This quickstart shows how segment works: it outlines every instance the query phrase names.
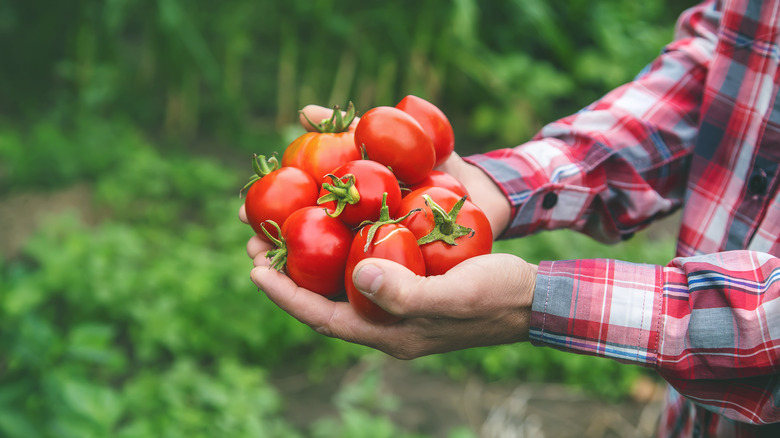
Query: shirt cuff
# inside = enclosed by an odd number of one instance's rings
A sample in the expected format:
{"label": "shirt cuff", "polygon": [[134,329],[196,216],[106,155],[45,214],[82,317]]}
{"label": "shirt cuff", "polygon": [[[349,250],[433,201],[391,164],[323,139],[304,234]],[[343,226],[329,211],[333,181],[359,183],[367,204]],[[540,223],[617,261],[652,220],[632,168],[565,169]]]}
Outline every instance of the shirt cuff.
{"label": "shirt cuff", "polygon": [[578,353],[612,358],[619,361],[651,367],[657,363],[662,304],[662,267],[654,265],[640,264],[607,259],[543,262],[539,264],[533,301],[530,328],[530,339],[533,344]]}
{"label": "shirt cuff", "polygon": [[[563,228],[580,229],[585,225],[587,212],[598,189],[598,185],[594,188],[580,180],[578,166],[568,163],[568,157],[556,148],[543,142],[533,141],[513,149],[501,149],[482,154],[464,157],[465,161],[479,168],[489,176],[505,195],[512,209],[510,225],[496,239],[505,239],[533,234],[537,231]],[[555,163],[554,170],[549,169],[551,163]],[[573,185],[572,178],[578,182]],[[555,173],[551,178],[549,172]]]}

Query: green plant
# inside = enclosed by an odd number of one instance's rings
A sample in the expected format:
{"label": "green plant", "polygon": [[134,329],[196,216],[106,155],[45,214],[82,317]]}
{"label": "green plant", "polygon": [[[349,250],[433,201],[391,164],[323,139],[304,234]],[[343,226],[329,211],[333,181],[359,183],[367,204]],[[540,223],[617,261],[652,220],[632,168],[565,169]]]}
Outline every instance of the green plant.
{"label": "green plant", "polygon": [[[291,436],[289,427],[275,418],[282,405],[258,366],[274,356],[277,343],[283,336],[289,341],[296,339],[294,326],[282,333],[256,332],[258,317],[273,322],[275,313],[271,306],[246,314],[258,297],[236,280],[242,257],[212,258],[212,252],[221,242],[208,243],[207,236],[190,229],[177,236],[154,235],[151,240],[142,232],[122,224],[108,223],[91,230],[71,216],[53,219],[28,245],[24,260],[3,267],[0,283],[4,292],[0,304],[3,336],[3,371],[0,376],[4,417],[0,424],[4,436],[212,436],[223,433],[232,436],[257,436],[258,431],[265,431],[266,436]],[[225,314],[247,315],[239,323],[225,324]],[[247,292],[222,296],[222,290],[243,291]],[[267,336],[277,335],[272,343]]]}
{"label": "green plant", "polygon": [[255,140],[296,121],[296,110],[312,102],[327,106],[351,100],[363,111],[378,105],[392,105],[411,93],[436,103],[453,122],[459,152],[481,150],[485,144],[508,146],[528,138],[541,124],[574,111],[636,74],[672,37],[672,27],[679,12],[694,1],[623,2],[618,0],[533,0],[493,2],[470,0],[423,2],[400,0],[381,4],[327,0],[260,3],[232,0],[215,5],[204,1],[158,0],[149,2],[87,1],[68,7],[51,1],[33,6],[18,2],[0,5],[0,47],[8,67],[0,71],[0,113],[16,122],[33,122],[53,109],[77,117],[85,115],[121,116],[148,133],[189,142],[205,139],[229,140],[243,150],[267,154]]}
{"label": "green plant", "polygon": [[298,436],[290,425],[279,419],[284,404],[267,377],[268,370],[286,363],[304,349],[324,370],[361,354],[360,348],[334,345],[282,312],[255,290],[247,276],[251,263],[242,250],[252,230],[237,220],[239,182],[235,172],[204,159],[173,154],[165,157],[138,137],[115,139],[126,146],[123,159],[102,170],[94,189],[97,198],[91,207],[100,213],[101,222],[87,226],[77,211],[48,217],[24,247],[21,257],[0,262],[0,329],[3,333],[0,375],[0,436],[73,436]]}
{"label": "green plant", "polygon": [[383,386],[381,367],[376,355],[369,355],[361,362],[367,367],[356,380],[342,387],[333,397],[333,402],[339,412],[338,417],[330,417],[317,420],[311,427],[311,436],[315,438],[362,438],[370,431],[371,437],[392,438],[396,437],[411,438],[424,438],[420,435],[408,433],[393,423],[389,416],[393,412],[397,411],[402,401],[388,391]]}

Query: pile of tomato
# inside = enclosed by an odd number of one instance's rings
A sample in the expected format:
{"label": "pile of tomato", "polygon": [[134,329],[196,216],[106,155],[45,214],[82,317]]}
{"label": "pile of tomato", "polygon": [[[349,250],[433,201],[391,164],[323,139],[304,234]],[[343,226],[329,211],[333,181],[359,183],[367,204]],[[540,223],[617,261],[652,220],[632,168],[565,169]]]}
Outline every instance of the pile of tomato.
{"label": "pile of tomato", "polygon": [[350,102],[345,115],[336,107],[332,117],[319,123],[308,122],[317,129],[302,135],[287,146],[280,162],[274,157],[255,156],[253,160],[255,174],[246,187],[245,209],[249,223],[260,238],[276,246],[266,254],[274,268],[284,272],[298,285],[327,297],[336,297],[344,293],[357,312],[372,322],[384,324],[394,323],[399,319],[378,307],[356,290],[352,281],[353,270],[359,261],[373,257],[388,259],[403,265],[418,275],[440,275],[470,257],[490,253],[493,239],[490,225],[484,213],[470,200],[465,187],[455,178],[434,168],[449,157],[455,145],[451,123],[439,108],[424,99],[409,95],[394,107],[382,106],[369,109],[354,125],[355,109]]}

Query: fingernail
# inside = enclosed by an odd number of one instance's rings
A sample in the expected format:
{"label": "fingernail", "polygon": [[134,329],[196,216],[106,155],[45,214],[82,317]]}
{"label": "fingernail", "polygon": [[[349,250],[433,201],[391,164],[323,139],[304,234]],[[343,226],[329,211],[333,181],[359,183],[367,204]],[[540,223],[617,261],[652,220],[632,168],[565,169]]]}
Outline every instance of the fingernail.
{"label": "fingernail", "polygon": [[360,268],[353,276],[353,281],[357,289],[363,294],[372,295],[377,292],[381,285],[383,278],[383,271],[375,265],[371,264],[367,264]]}

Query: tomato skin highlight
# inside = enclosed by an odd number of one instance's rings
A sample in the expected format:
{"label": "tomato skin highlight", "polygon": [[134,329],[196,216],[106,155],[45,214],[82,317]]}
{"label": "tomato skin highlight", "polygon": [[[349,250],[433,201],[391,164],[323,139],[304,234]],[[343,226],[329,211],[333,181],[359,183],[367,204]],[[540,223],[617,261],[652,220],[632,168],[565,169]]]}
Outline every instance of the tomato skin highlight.
{"label": "tomato skin highlight", "polygon": [[340,219],[329,217],[323,207],[305,207],[292,214],[281,227],[281,233],[285,241],[288,253],[285,268],[286,273],[297,285],[327,297],[332,297],[344,292],[344,272],[354,233]]}
{"label": "tomato skin highlight", "polygon": [[[345,164],[332,172],[334,176],[341,178],[350,175],[354,175],[354,185],[361,199],[354,204],[346,204],[338,217],[349,226],[353,228],[359,226],[364,220],[375,221],[379,218],[383,200],[384,193],[388,193],[386,200],[390,215],[394,216],[400,207],[401,197],[401,191],[397,180],[392,172],[386,167],[374,161],[368,160],[356,160]],[[336,201],[328,201],[320,204],[333,214],[336,208]],[[331,192],[322,187],[319,193],[320,199]],[[324,178],[325,183],[331,178]]]}
{"label": "tomato skin highlight", "polygon": [[453,151],[455,141],[453,128],[447,117],[439,108],[429,101],[413,95],[407,95],[395,106],[398,108],[411,115],[422,127],[433,143],[435,151],[435,166],[442,164],[450,155]]}
{"label": "tomato skin highlight", "polygon": [[281,160],[282,166],[297,167],[307,172],[319,185],[324,176],[340,166],[350,161],[362,159],[360,150],[356,148],[354,140],[354,129],[343,132],[335,133],[309,132],[304,134],[292,141],[285,150]]}
{"label": "tomato skin highlight", "polygon": [[418,189],[428,187],[440,187],[451,191],[460,196],[468,196],[468,192],[465,186],[457,179],[451,175],[445,172],[437,170],[433,170],[428,176],[421,181],[409,187],[403,194],[405,196]]}
{"label": "tomato skin highlight", "polygon": [[[481,209],[467,199],[458,213],[456,223],[472,229],[474,235],[458,237],[455,241],[457,245],[451,245],[441,241],[436,241],[419,245],[425,261],[427,276],[443,274],[456,265],[469,258],[490,253],[492,249],[493,238],[492,229],[486,216]],[[405,197],[402,201],[400,213],[404,213],[417,208],[421,209],[422,213],[412,214],[401,222],[406,227],[416,236],[418,240],[430,233],[434,226],[434,215],[432,210],[426,203],[423,195],[427,195],[445,211],[449,211],[462,197],[446,189],[435,187],[426,187],[415,191]]]}
{"label": "tomato skin highlight", "polygon": [[370,109],[362,116],[356,127],[354,136],[355,144],[359,150],[365,149],[367,156],[371,159],[389,167],[400,181],[406,184],[413,184],[425,178],[433,169],[436,158],[433,143],[419,123],[410,115],[395,107],[381,106]]}
{"label": "tomato skin highlight", "polygon": [[386,311],[359,292],[352,281],[355,266],[361,261],[368,258],[380,258],[390,260],[403,265],[416,274],[422,276],[426,274],[424,260],[415,236],[410,230],[399,224],[384,224],[378,228],[366,252],[365,249],[370,225],[363,226],[357,233],[352,243],[348,257],[344,279],[347,297],[350,303],[358,313],[366,319],[377,324],[387,325],[400,321],[399,317],[391,314]]}

